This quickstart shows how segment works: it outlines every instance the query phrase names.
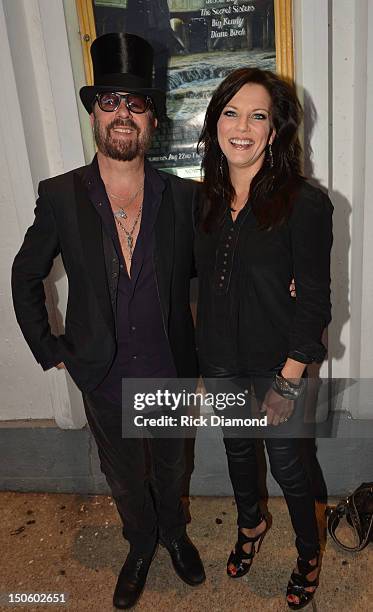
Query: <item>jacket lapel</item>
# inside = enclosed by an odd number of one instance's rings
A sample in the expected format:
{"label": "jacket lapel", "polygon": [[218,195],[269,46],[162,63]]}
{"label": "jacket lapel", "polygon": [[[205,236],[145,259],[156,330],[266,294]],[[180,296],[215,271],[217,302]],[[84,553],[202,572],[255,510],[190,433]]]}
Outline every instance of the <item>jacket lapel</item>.
{"label": "jacket lapel", "polygon": [[166,178],[166,187],[163,193],[162,200],[159,208],[155,225],[155,247],[154,258],[156,278],[158,290],[165,326],[168,330],[168,321],[169,317],[172,276],[174,257],[175,223],[173,198],[170,181]]}
{"label": "jacket lapel", "polygon": [[79,174],[75,172],[74,177],[74,184],[76,203],[78,224],[85,261],[86,270],[90,278],[103,316],[110,330],[115,334],[114,325],[114,321],[110,298],[103,245],[102,230],[102,224],[101,219],[90,200],[87,191]]}

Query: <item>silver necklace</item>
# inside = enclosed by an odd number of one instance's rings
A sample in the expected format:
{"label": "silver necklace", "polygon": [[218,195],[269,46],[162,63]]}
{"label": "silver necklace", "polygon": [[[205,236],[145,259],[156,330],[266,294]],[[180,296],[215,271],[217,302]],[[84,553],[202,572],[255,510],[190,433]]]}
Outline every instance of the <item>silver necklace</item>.
{"label": "silver necklace", "polygon": [[133,234],[140,218],[142,211],[142,205],[141,205],[138,212],[131,229],[129,230],[126,229],[120,219],[120,218],[116,217],[116,220],[121,230],[125,233],[127,241],[127,245],[129,252],[129,257],[130,261],[132,260],[133,252],[133,247],[134,243]]}
{"label": "silver necklace", "polygon": [[[128,218],[127,214],[122,205],[117,211],[113,211],[114,217],[117,218],[127,219]],[[126,205],[126,208],[128,208],[136,198],[142,191],[144,188],[144,183],[142,183],[137,191],[131,196]],[[107,190],[108,195],[112,198],[115,199],[121,200],[125,200],[127,198],[124,196],[119,196],[110,192]]]}

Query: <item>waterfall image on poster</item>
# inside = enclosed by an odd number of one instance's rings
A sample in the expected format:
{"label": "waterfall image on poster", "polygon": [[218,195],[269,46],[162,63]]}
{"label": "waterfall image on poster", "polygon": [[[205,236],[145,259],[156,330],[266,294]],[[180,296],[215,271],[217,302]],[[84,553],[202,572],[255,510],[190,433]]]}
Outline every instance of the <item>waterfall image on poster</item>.
{"label": "waterfall image on poster", "polygon": [[115,31],[126,31],[145,37],[152,45],[155,52],[155,69],[154,78],[156,87],[167,90],[167,117],[160,122],[149,157],[156,166],[176,173],[182,176],[198,177],[200,161],[196,151],[197,144],[208,102],[214,90],[228,73],[237,68],[247,66],[257,66],[261,68],[275,70],[276,61],[275,48],[274,0],[95,0],[94,11],[97,35]]}

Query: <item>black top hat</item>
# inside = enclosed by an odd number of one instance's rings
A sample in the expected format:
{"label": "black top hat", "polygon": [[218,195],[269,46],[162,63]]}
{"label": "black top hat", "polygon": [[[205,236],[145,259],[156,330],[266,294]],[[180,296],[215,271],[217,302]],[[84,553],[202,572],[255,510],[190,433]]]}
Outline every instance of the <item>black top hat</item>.
{"label": "black top hat", "polygon": [[164,111],[165,103],[165,93],[152,87],[153,63],[153,48],[147,41],[137,35],[126,33],[109,33],[96,38],[91,46],[91,53],[94,75],[94,84],[90,86],[85,86],[80,89],[80,98],[88,113],[92,113],[92,105],[97,92],[106,92],[123,91],[129,93],[138,93],[152,98],[157,116],[161,115]]}

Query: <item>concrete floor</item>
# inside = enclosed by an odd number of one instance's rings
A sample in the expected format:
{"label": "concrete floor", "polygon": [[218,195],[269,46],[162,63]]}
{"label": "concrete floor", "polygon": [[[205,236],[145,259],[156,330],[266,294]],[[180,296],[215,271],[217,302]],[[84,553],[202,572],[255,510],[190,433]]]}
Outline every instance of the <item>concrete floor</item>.
{"label": "concrete floor", "polygon": [[[68,604],[42,605],[18,605],[17,609],[29,612],[50,609],[56,610],[104,612],[113,610],[111,601],[116,578],[127,553],[127,544],[122,540],[119,519],[111,498],[107,496],[85,496],[66,494],[32,494],[5,492],[0,494],[1,524],[0,536],[1,566],[0,576],[1,610],[10,610],[6,603],[6,593],[66,593]],[[235,539],[235,508],[232,498],[199,497],[190,499],[190,509],[193,519],[188,530],[204,561],[207,579],[201,587],[192,589],[179,580],[173,571],[168,553],[160,547],[150,570],[146,588],[135,610],[144,611],[230,612],[243,611],[259,612],[288,610],[284,597],[286,586],[296,555],[293,545],[293,534],[284,501],[280,498],[269,498],[268,509],[274,521],[249,574],[240,580],[229,579],[224,572],[227,555]],[[336,611],[372,611],[373,591],[373,545],[356,554],[346,553],[336,548],[329,538],[325,548],[320,586],[317,592],[315,609],[319,612]],[[319,507],[318,512],[322,524],[323,508]]]}

